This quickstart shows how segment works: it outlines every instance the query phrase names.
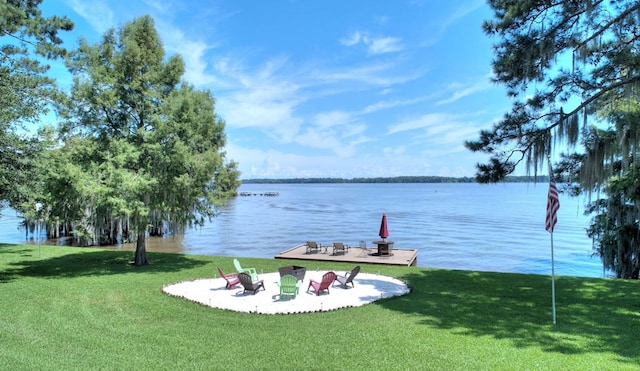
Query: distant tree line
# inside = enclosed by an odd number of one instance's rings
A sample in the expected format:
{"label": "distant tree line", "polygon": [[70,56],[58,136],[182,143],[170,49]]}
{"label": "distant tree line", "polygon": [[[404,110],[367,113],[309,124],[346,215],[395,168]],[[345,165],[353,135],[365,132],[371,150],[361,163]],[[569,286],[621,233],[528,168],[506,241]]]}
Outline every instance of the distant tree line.
{"label": "distant tree line", "polygon": [[[347,179],[345,178],[296,178],[274,179],[246,179],[242,180],[242,184],[306,184],[339,183],[472,183],[476,182],[476,178],[472,177],[452,177],[430,176],[399,176],[397,177],[383,177],[363,178],[365,177]],[[548,176],[538,176],[534,178],[530,176],[508,176],[502,181],[509,183],[522,183],[534,181],[539,182],[547,182]]]}

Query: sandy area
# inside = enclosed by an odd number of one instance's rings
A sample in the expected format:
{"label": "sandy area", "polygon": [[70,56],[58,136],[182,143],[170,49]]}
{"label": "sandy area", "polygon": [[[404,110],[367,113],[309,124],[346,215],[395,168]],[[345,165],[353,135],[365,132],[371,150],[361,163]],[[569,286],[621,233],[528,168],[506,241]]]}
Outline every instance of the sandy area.
{"label": "sandy area", "polygon": [[[405,295],[410,291],[406,284],[398,279],[381,275],[360,272],[354,280],[355,287],[345,288],[337,282],[330,289],[328,294],[324,292],[318,296],[312,289],[307,292],[310,278],[320,282],[322,275],[327,271],[307,271],[299,293],[295,299],[279,297],[279,272],[260,274],[258,278],[264,281],[265,290],[260,290],[254,296],[250,293],[243,294],[243,287],[239,285],[230,289],[225,288],[226,281],[222,278],[198,279],[164,286],[163,291],[170,295],[179,297],[211,307],[241,312],[265,314],[285,314],[302,313],[334,310],[347,307],[357,307],[384,298]],[[345,272],[336,272],[343,276]]]}

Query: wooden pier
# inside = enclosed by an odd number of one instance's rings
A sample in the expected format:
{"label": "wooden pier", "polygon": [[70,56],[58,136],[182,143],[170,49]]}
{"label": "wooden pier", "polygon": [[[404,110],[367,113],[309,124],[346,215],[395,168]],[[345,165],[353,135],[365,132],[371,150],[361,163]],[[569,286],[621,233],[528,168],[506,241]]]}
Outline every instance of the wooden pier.
{"label": "wooden pier", "polygon": [[396,266],[415,266],[417,263],[417,250],[413,249],[391,249],[388,255],[384,255],[380,256],[376,254],[377,249],[372,247],[364,248],[357,246],[350,247],[344,254],[333,254],[333,245],[324,245],[317,251],[311,252],[307,252],[307,244],[302,244],[282,252],[274,257],[277,259],[288,259],[337,262],[346,262],[368,264],[395,265]]}
{"label": "wooden pier", "polygon": [[240,191],[239,196],[260,196],[275,197],[279,196],[279,193],[277,192],[241,192]]}

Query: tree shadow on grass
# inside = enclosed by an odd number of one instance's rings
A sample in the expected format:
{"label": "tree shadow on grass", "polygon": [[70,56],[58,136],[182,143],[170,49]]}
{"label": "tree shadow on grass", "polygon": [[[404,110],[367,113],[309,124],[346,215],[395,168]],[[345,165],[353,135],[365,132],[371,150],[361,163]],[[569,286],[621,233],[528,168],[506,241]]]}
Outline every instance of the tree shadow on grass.
{"label": "tree shadow on grass", "polygon": [[18,245],[10,244],[4,244],[0,243],[0,254],[11,254],[18,255],[18,254],[24,257],[32,256],[32,255],[34,251],[33,249],[24,247],[25,248],[19,248],[15,247]]}
{"label": "tree shadow on grass", "polygon": [[[116,274],[143,273],[158,273],[175,272],[193,268],[207,264],[207,262],[179,254],[157,253],[147,253],[152,264],[141,266],[132,266],[133,258],[131,251],[119,251],[106,250],[102,251],[85,251],[37,260],[30,259],[16,261],[8,264],[7,268],[0,272],[0,283],[12,280],[16,277],[64,278],[88,276],[100,276]],[[15,248],[12,252],[19,253]]]}
{"label": "tree shadow on grass", "polygon": [[620,362],[634,364],[640,361],[640,349],[637,345],[640,331],[640,282],[619,280],[572,277],[556,277],[555,283],[557,324],[552,323],[551,276],[439,270],[423,270],[403,277],[412,289],[412,294],[379,303],[385,307],[399,312],[418,315],[418,322],[431,327],[454,330],[470,336],[489,336],[499,339],[508,339],[520,347],[536,346],[550,352],[565,354],[605,353],[610,352],[621,356]]}

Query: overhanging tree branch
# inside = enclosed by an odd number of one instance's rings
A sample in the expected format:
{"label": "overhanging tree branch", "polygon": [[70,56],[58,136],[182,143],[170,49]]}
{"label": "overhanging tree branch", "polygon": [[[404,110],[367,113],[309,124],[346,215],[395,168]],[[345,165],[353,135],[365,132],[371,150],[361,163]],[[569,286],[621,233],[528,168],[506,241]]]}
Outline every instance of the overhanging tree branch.
{"label": "overhanging tree branch", "polygon": [[640,10],[640,2],[636,2],[635,5],[629,8],[625,11],[621,13],[617,16],[613,18],[603,25],[595,32],[589,37],[579,44],[573,49],[576,51],[583,47],[596,38],[604,33],[608,30],[615,24],[619,22],[631,14],[632,12]]}

